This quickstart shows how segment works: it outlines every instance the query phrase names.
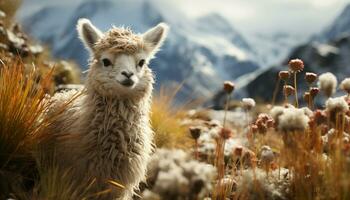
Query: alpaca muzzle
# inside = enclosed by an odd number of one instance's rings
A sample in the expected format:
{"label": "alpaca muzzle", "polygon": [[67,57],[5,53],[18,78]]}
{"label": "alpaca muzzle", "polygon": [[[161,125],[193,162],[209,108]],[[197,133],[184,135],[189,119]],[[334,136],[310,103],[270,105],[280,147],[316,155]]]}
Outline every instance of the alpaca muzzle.
{"label": "alpaca muzzle", "polygon": [[128,78],[126,79],[124,79],[124,80],[120,82],[123,86],[130,87],[132,87],[134,84],[135,83],[132,79]]}

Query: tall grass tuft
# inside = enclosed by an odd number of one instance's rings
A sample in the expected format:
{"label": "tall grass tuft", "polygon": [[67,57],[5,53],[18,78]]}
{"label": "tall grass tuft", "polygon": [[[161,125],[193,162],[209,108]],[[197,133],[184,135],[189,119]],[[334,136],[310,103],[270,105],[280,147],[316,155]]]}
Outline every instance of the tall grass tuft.
{"label": "tall grass tuft", "polygon": [[65,199],[65,197],[77,197],[73,199],[81,199],[87,193],[90,183],[76,185],[78,184],[74,182],[74,176],[70,173],[70,169],[60,169],[55,161],[58,159],[54,154],[54,134],[48,132],[47,129],[71,102],[81,94],[76,95],[49,117],[45,115],[51,106],[51,101],[48,100],[47,88],[51,88],[53,83],[52,78],[53,70],[38,79],[40,72],[36,71],[35,66],[28,71],[20,59],[5,63],[1,61],[0,70],[0,178],[0,199],[11,197],[23,199]]}
{"label": "tall grass tuft", "polygon": [[155,143],[158,148],[164,147],[165,148],[185,148],[191,146],[191,139],[188,133],[188,129],[181,124],[181,119],[185,116],[184,108],[181,108],[181,106],[174,106],[174,99],[181,86],[180,86],[169,94],[165,88],[161,88],[159,94],[155,97],[153,99],[151,118],[151,124],[155,133]]}
{"label": "tall grass tuft", "polygon": [[1,192],[0,197],[11,191],[16,187],[27,187],[32,182],[32,178],[35,161],[32,155],[36,145],[41,139],[42,130],[48,125],[48,120],[39,120],[42,115],[49,106],[49,103],[45,103],[45,95],[44,88],[50,87],[50,75],[38,81],[35,79],[36,75],[34,69],[26,74],[22,63],[18,60],[7,64],[2,63],[0,70],[0,158],[0,174],[1,178],[0,190]]}

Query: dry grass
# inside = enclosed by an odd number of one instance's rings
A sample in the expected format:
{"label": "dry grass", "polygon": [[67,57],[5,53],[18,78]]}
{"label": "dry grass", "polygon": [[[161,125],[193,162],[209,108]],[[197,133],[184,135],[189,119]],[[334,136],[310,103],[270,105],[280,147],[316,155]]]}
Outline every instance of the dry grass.
{"label": "dry grass", "polygon": [[[276,118],[280,121],[273,121],[273,126],[266,126],[262,118],[254,122],[254,126],[267,128],[255,133],[250,132],[253,136],[248,147],[258,156],[258,160],[252,160],[254,164],[245,169],[251,173],[251,178],[242,176],[242,169],[240,166],[231,173],[226,168],[225,175],[238,184],[246,181],[249,183],[244,185],[238,190],[223,190],[220,179],[216,180],[217,188],[213,191],[214,199],[222,200],[229,197],[231,199],[281,199],[272,196],[280,192],[278,187],[284,184],[283,199],[350,199],[350,142],[348,136],[342,134],[350,131],[348,123],[349,112],[338,109],[331,111],[324,110],[326,119],[321,123],[317,112],[305,114],[305,119],[301,115],[304,111],[300,114],[293,108],[294,117],[281,122],[282,117]],[[264,145],[270,146],[272,151],[276,153],[273,161],[269,160],[267,165],[261,156],[260,151]],[[321,137],[331,130],[334,130],[334,134],[326,140],[323,141]],[[280,169],[288,170],[288,175],[283,175],[277,174],[282,170]],[[298,128],[307,120],[305,128]],[[225,163],[229,166],[235,166],[235,163]],[[303,120],[293,121],[300,117]],[[343,98],[349,102],[345,95]],[[279,124],[286,128],[280,128]],[[274,171],[276,175],[270,175]],[[267,117],[266,122],[270,120]]]}
{"label": "dry grass", "polygon": [[[33,71],[27,74],[24,73],[24,68],[20,61],[15,61],[7,65],[2,64],[0,70],[0,158],[0,173],[2,177],[2,183],[0,191],[10,191],[13,186],[18,187],[25,186],[31,182],[31,176],[33,172],[35,161],[32,156],[32,153],[43,137],[42,132],[45,127],[49,124],[47,120],[41,119],[42,114],[48,109],[49,104],[45,102],[45,88],[50,87],[50,75],[38,82],[35,81],[35,72]],[[12,178],[13,175],[18,178]]]}
{"label": "dry grass", "polygon": [[[46,129],[64,109],[71,101],[59,108],[55,114],[50,118],[46,118],[44,114],[47,112],[51,105],[46,96],[47,88],[51,88],[52,83],[51,79],[53,70],[38,81],[37,76],[38,71],[33,70],[25,70],[25,66],[19,59],[11,62],[1,64],[0,67],[0,165],[0,198],[4,199],[8,197],[12,194],[21,199],[30,199],[34,198],[43,199],[57,199],[57,197],[62,195],[62,199],[69,199],[65,197],[77,197],[77,199],[86,193],[82,192],[87,188],[87,184],[80,184],[79,186],[74,183],[74,176],[69,174],[69,169],[63,169],[60,174],[54,160],[57,158],[51,154],[55,149],[49,150],[47,144],[43,150],[45,143],[53,141],[52,134],[48,133]],[[34,193],[34,197],[28,197],[30,193]]]}
{"label": "dry grass", "polygon": [[174,105],[174,98],[179,88],[174,90],[171,94],[167,93],[163,87],[157,96],[153,100],[151,118],[151,124],[155,133],[155,142],[157,147],[160,148],[164,147],[167,148],[184,148],[189,147],[192,142],[189,136],[187,127],[182,126],[180,120],[184,118],[185,112],[184,108],[179,107]]}
{"label": "dry grass", "polygon": [[9,23],[14,16],[17,10],[20,6],[22,2],[22,0],[1,0],[0,3],[0,10],[6,13],[6,17],[5,22],[8,23]]}

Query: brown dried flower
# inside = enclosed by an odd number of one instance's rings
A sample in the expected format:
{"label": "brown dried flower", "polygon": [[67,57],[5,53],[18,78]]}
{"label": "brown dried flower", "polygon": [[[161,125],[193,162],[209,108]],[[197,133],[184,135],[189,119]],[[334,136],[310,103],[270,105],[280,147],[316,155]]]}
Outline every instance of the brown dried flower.
{"label": "brown dried flower", "polygon": [[289,71],[280,71],[279,74],[279,78],[282,80],[286,81],[290,78],[290,74]]}
{"label": "brown dried flower", "polygon": [[189,130],[191,135],[193,139],[197,140],[199,138],[201,133],[201,129],[198,127],[189,127]]}
{"label": "brown dried flower", "polygon": [[254,124],[252,125],[251,126],[251,130],[253,134],[254,132],[254,134],[258,132],[258,126]]}
{"label": "brown dried flower", "polygon": [[289,85],[285,85],[283,89],[285,95],[288,96],[289,96],[295,93],[295,91],[294,87],[293,87]]}
{"label": "brown dried flower", "polygon": [[268,128],[272,128],[276,125],[275,124],[273,119],[269,119],[266,123],[266,124]]}
{"label": "brown dried flower", "polygon": [[317,109],[314,113],[314,120],[318,125],[326,123],[328,118],[327,119],[327,115],[326,112],[318,109],[318,111]]}
{"label": "brown dried flower", "polygon": [[315,98],[318,94],[320,90],[320,89],[316,87],[312,87],[312,89],[311,87],[309,92],[312,98]]}
{"label": "brown dried flower", "polygon": [[299,72],[303,70],[304,68],[304,64],[302,60],[300,59],[293,59],[291,60],[290,60],[288,64],[291,71],[295,72]]}
{"label": "brown dried flower", "polygon": [[235,87],[234,83],[230,81],[225,81],[224,84],[224,91],[228,93],[232,93],[234,91]]}
{"label": "brown dried flower", "polygon": [[307,83],[311,85],[311,84],[315,82],[317,78],[317,74],[310,72],[306,72],[305,77],[305,81],[306,79]]}
{"label": "brown dried flower", "polygon": [[237,146],[239,147],[234,148],[234,155],[238,157],[241,157],[242,156],[243,148],[242,146]]}
{"label": "brown dried flower", "polygon": [[224,139],[229,139],[232,135],[233,134],[231,130],[231,129],[226,128],[222,128],[219,133],[220,136]]}
{"label": "brown dried flower", "polygon": [[309,102],[311,97],[310,93],[309,92],[305,92],[303,96],[305,102]]}

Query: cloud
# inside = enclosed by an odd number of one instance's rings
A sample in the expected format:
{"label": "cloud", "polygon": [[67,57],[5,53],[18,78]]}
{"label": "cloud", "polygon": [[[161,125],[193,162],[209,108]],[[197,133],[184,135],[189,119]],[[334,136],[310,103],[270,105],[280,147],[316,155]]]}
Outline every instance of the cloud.
{"label": "cloud", "polygon": [[289,32],[297,34],[309,35],[322,30],[326,26],[339,14],[346,4],[350,3],[350,0],[215,0],[217,1],[209,0],[176,0],[177,4],[189,15],[193,17],[197,17],[212,12],[217,12],[228,18],[235,27],[246,33],[259,32],[269,33],[274,32]]}

